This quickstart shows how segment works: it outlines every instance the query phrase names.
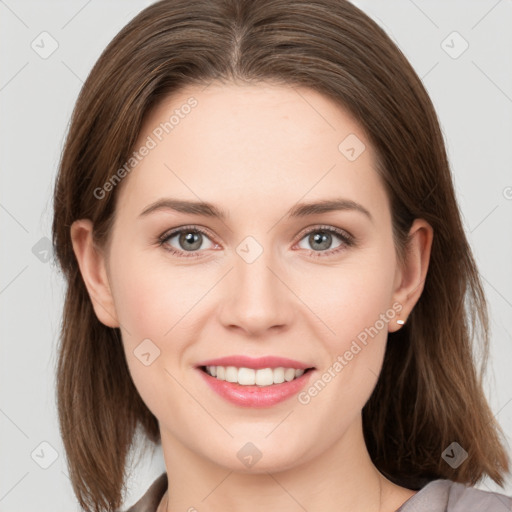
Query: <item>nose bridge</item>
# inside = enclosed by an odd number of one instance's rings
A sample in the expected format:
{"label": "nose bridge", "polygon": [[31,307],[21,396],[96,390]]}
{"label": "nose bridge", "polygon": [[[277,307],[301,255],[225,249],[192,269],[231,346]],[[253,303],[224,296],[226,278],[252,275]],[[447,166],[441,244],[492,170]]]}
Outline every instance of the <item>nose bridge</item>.
{"label": "nose bridge", "polygon": [[247,236],[236,248],[235,268],[234,277],[237,283],[235,286],[237,296],[248,305],[252,304],[264,306],[268,305],[276,299],[279,293],[277,280],[275,276],[270,270],[275,264],[275,259],[273,256],[273,251],[269,241],[270,237],[267,237],[264,242],[260,243],[254,236]]}

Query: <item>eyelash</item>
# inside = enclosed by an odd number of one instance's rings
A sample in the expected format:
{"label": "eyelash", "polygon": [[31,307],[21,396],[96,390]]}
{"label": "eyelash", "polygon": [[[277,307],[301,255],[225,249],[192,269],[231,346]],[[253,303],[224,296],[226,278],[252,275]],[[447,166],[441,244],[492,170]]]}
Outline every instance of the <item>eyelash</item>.
{"label": "eyelash", "polygon": [[[343,243],[337,248],[324,251],[309,251],[313,257],[318,258],[326,257],[342,251],[347,247],[351,247],[356,244],[353,236],[337,228],[329,226],[317,226],[304,233],[303,233],[299,241],[311,233],[320,232],[325,232],[334,234],[340,238]],[[162,247],[167,251],[176,256],[184,258],[192,258],[201,257],[200,251],[191,251],[188,255],[183,256],[184,251],[180,251],[165,245],[173,237],[182,233],[200,233],[210,238],[212,237],[207,231],[194,225],[190,225],[166,232],[158,238],[158,245]]]}

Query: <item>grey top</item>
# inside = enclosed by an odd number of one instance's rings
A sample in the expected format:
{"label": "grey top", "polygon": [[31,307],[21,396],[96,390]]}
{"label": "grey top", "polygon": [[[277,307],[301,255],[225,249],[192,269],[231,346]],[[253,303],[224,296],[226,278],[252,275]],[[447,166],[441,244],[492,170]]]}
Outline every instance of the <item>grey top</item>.
{"label": "grey top", "polygon": [[[396,512],[512,512],[512,497],[499,493],[481,490],[445,479],[438,479],[430,482],[404,503]],[[167,475],[164,473],[156,479],[139,501],[125,512],[155,512],[167,488]]]}
{"label": "grey top", "polygon": [[404,503],[396,512],[512,512],[512,498],[500,493],[481,490],[474,487],[444,479],[438,479],[430,482]]}

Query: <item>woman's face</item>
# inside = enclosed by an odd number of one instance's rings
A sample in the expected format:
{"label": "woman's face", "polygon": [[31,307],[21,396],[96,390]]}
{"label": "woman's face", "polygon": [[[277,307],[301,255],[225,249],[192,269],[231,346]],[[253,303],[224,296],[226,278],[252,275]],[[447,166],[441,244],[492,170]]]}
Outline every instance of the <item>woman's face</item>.
{"label": "woman's face", "polygon": [[[110,322],[120,326],[129,369],[141,397],[159,421],[163,444],[224,467],[244,472],[258,458],[254,472],[284,469],[308,461],[329,449],[345,435],[357,439],[361,412],[375,385],[382,364],[388,332],[399,328],[395,321],[410,312],[393,244],[390,205],[383,185],[375,170],[375,154],[360,126],[336,104],[312,90],[264,84],[243,85],[213,83],[207,87],[190,86],[162,102],[145,121],[135,148],[137,164],[120,185],[115,221],[106,256],[106,270],[113,301]],[[288,358],[295,362],[229,360],[218,366],[312,368],[297,380],[264,387],[265,378],[283,380],[282,371],[227,370],[225,376],[263,379],[249,387],[208,376],[198,367],[211,360],[238,356]],[[209,203],[225,217],[207,215],[205,206],[186,212],[171,208],[171,202]],[[303,204],[348,201],[346,209],[305,208]],[[180,235],[171,231],[186,227]]]}

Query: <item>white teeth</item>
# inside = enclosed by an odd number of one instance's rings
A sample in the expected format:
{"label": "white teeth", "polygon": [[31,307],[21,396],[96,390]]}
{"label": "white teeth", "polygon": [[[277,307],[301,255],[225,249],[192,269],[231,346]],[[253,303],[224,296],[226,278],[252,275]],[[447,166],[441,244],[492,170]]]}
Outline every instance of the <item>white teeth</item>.
{"label": "white teeth", "polygon": [[273,370],[270,368],[264,368],[266,369],[252,370],[252,372],[255,376],[256,385],[263,386],[267,386],[273,384]]}
{"label": "white teeth", "polygon": [[238,378],[237,380],[239,384],[246,385],[251,385],[260,384],[260,382],[256,382],[256,373],[254,370],[242,367],[238,371]]}
{"label": "white teeth", "polygon": [[227,368],[226,366],[225,376],[225,380],[228,382],[237,382],[238,376],[238,371],[236,367],[232,366],[228,366]]}
{"label": "white teeth", "polygon": [[292,368],[286,368],[284,372],[284,377],[286,381],[290,381],[294,379],[295,377],[295,370]]}
{"label": "white teeth", "polygon": [[284,368],[280,367],[279,368],[275,368],[273,371],[273,381],[275,384],[282,383],[285,381],[285,372]]}
{"label": "white teeth", "polygon": [[250,385],[267,386],[291,381],[303,375],[306,370],[280,367],[274,369],[270,368],[259,369],[257,370],[244,367],[239,368],[232,366],[225,367],[221,366],[206,366],[206,370],[208,374],[218,379],[243,385]]}

